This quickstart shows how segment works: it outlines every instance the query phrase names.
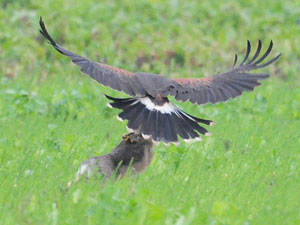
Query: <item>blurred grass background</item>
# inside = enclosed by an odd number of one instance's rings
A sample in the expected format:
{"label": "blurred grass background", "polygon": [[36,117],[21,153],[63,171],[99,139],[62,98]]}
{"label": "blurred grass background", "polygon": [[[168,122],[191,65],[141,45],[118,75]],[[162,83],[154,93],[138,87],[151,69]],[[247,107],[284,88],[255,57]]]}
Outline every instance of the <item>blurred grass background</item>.
{"label": "blurred grass background", "polygon": [[[300,130],[300,62],[300,1],[265,0],[217,1],[142,0],[138,1],[46,0],[0,0],[0,8],[0,224],[208,224],[300,224]],[[103,93],[120,96],[117,92],[99,85],[80,73],[79,69],[48,45],[38,32],[39,15],[43,17],[49,31],[57,41],[68,49],[91,59],[132,71],[140,71],[162,74],[169,77],[198,77],[207,76],[230,69],[236,52],[243,58],[246,48],[246,40],[250,39],[254,49],[259,38],[263,41],[263,51],[272,39],[274,43],[273,56],[280,52],[284,54],[278,62],[263,70],[272,76],[252,93],[247,93],[232,101],[215,105],[198,106],[187,103],[179,105],[191,114],[215,121],[217,125],[208,128],[215,136],[204,138],[203,142],[182,143],[178,146],[156,146],[154,160],[146,172],[136,177],[108,183],[103,187],[97,179],[73,185],[67,193],[63,191],[67,181],[71,179],[82,161],[92,156],[106,153],[116,146],[125,132],[125,122],[121,123],[116,120],[117,110],[107,108]]]}

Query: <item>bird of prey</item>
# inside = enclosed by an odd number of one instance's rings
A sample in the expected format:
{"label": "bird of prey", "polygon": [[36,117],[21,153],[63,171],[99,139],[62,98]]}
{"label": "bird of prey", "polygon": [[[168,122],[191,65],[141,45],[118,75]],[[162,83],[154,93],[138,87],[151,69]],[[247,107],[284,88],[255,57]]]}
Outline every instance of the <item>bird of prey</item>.
{"label": "bird of prey", "polygon": [[250,73],[254,70],[265,67],[276,61],[282,55],[280,54],[266,62],[263,62],[271,52],[273,45],[272,41],[264,54],[259,58],[262,44],[259,39],[257,49],[252,58],[248,60],[251,49],[250,43],[248,40],[246,54],[241,63],[236,67],[237,57],[236,54],[232,69],[224,73],[202,78],[170,78],[163,76],[154,74],[139,72],[134,73],[102,63],[98,63],[67,50],[55,42],[48,33],[41,17],[40,20],[40,32],[58,52],[70,58],[74,63],[80,67],[82,72],[88,75],[99,83],[125,93],[131,96],[130,98],[114,98],[106,95],[107,98],[112,101],[109,106],[123,110],[117,117],[121,120],[128,120],[127,128],[131,132],[141,133],[145,138],[152,138],[153,142],[178,143],[178,136],[187,141],[191,139],[201,140],[201,135],[211,135],[208,131],[198,124],[212,125],[213,121],[198,118],[185,112],[169,101],[168,96],[174,96],[176,100],[185,102],[186,101],[196,104],[202,105],[208,103],[213,103],[223,102],[240,95],[245,91],[252,91],[256,86],[260,85],[259,81],[270,77],[265,73]]}

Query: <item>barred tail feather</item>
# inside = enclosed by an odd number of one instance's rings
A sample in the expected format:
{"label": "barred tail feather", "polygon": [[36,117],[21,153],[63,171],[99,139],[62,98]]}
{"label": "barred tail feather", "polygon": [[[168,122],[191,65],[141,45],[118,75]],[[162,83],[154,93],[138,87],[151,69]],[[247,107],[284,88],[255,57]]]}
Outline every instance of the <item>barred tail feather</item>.
{"label": "barred tail feather", "polygon": [[147,97],[141,98],[124,98],[126,99],[115,98],[105,95],[108,99],[112,101],[109,106],[123,110],[118,116],[121,120],[128,120],[127,126],[129,130],[133,130],[142,134],[146,137],[151,137],[154,141],[167,143],[171,142],[176,143],[178,142],[178,135],[186,141],[192,139],[201,140],[200,134],[205,135],[209,135],[208,131],[203,127],[198,124],[201,123],[208,125],[212,125],[214,123],[210,120],[206,120],[195,117],[186,113],[177,107],[168,102],[166,108],[161,109],[149,108],[147,105]]}

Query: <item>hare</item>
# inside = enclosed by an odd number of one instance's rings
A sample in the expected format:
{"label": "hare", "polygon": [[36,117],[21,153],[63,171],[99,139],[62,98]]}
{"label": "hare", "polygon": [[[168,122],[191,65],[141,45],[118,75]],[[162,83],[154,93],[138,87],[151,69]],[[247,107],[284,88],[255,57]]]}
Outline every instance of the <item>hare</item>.
{"label": "hare", "polygon": [[[100,173],[105,178],[110,178],[114,173],[116,177],[124,177],[129,167],[131,166],[133,174],[137,174],[143,172],[150,163],[151,163],[153,154],[152,155],[153,144],[152,139],[146,139],[140,134],[130,133],[123,136],[123,139],[116,148],[113,149],[110,153],[100,156],[90,158],[83,162],[80,167],[76,175],[75,181],[77,182],[84,174],[88,180],[95,172]],[[68,181],[67,188],[68,188],[72,185],[72,181]]]}

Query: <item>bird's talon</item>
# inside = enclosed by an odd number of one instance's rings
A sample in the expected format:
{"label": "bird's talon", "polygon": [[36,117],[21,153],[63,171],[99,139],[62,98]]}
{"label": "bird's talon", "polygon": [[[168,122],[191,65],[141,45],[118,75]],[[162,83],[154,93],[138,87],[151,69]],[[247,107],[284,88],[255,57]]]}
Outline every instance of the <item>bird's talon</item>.
{"label": "bird's talon", "polygon": [[123,138],[126,142],[128,139],[130,139],[130,136],[128,135],[124,135]]}

